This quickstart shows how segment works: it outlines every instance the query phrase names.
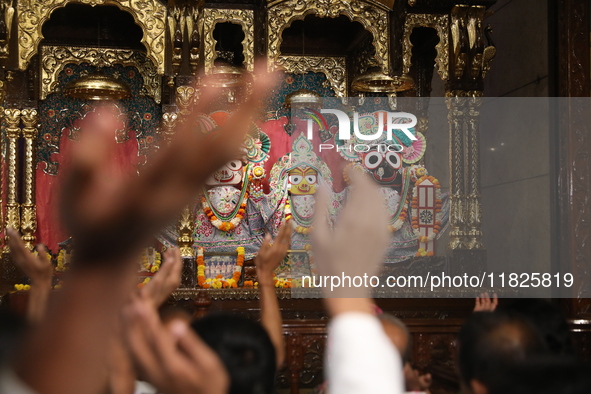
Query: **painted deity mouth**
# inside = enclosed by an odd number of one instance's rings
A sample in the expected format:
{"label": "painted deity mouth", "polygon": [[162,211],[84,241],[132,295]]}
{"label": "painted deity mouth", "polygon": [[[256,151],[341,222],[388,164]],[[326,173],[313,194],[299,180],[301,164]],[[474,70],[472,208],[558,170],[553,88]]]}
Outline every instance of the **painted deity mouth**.
{"label": "painted deity mouth", "polygon": [[390,168],[386,166],[381,166],[375,171],[373,171],[373,176],[376,181],[381,184],[388,184],[392,182],[396,177],[398,173],[391,168]]}
{"label": "painted deity mouth", "polygon": [[231,171],[224,170],[220,170],[215,173],[213,177],[216,181],[223,183],[227,183],[232,181],[235,177],[236,174],[229,172]]}

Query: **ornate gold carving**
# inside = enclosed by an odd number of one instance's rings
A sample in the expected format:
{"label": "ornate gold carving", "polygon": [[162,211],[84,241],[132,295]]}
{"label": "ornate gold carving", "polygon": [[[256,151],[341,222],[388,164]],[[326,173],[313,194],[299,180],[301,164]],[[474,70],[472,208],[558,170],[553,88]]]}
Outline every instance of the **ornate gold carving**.
{"label": "ornate gold carving", "polygon": [[451,227],[449,248],[454,249],[483,249],[481,228],[482,216],[480,188],[479,143],[479,109],[482,95],[482,91],[472,91],[454,90],[446,92],[450,130],[450,168],[451,204],[450,221]]}
{"label": "ornate gold carving", "polygon": [[324,74],[329,82],[337,97],[345,97],[347,88],[346,83],[346,61],[344,57],[325,57],[303,56],[280,56],[277,60],[277,66],[284,68],[287,72],[297,74],[303,74],[307,72],[320,72]]}
{"label": "ornate gold carving", "polygon": [[222,22],[229,22],[241,25],[244,36],[242,43],[244,59],[244,63],[246,70],[252,72],[254,68],[254,12],[251,10],[237,9],[219,9],[205,8],[203,16],[204,52],[205,73],[210,74],[217,55],[215,49],[216,41],[213,36],[213,32],[217,23]]}
{"label": "ornate gold carving", "polygon": [[[200,45],[199,22],[198,18],[200,14],[200,6],[199,8],[194,9],[189,16],[186,17],[185,22],[186,22],[189,45],[189,62],[192,74],[197,76],[197,71],[199,63],[200,57],[199,53],[200,51]],[[253,53],[253,59],[254,57],[254,51]]]}
{"label": "ornate gold carving", "polygon": [[178,117],[177,113],[173,112],[167,112],[162,114],[162,124],[163,134],[165,141],[169,142],[174,134],[174,128],[176,124]]}
{"label": "ornate gold carving", "polygon": [[42,46],[41,51],[41,86],[40,97],[43,101],[49,94],[58,91],[58,76],[67,64],[71,63],[75,64],[88,63],[93,66],[100,67],[108,67],[114,64],[119,64],[125,67],[130,66],[136,67],[142,76],[144,81],[142,90],[140,94],[152,97],[156,103],[160,103],[161,99],[161,79],[157,72],[156,68],[148,58],[141,52],[130,50],[102,48],[84,47]]}
{"label": "ornate gold carving", "polygon": [[[205,292],[213,301],[221,300],[255,300],[259,298],[259,289],[253,289],[242,288],[232,289],[208,289],[206,290],[202,289],[180,288],[171,294],[172,299],[178,301],[188,299],[192,299],[198,296],[201,292]],[[276,292],[278,299],[291,299],[291,289],[276,289]]]}
{"label": "ornate gold carving", "polygon": [[8,58],[10,45],[11,31],[15,10],[13,6],[13,1],[6,0],[2,0],[0,3],[0,16],[5,22],[6,36],[4,40],[0,40],[0,59],[6,60]]}
{"label": "ornate gold carving", "polygon": [[[5,94],[5,90],[6,86],[4,82],[0,80],[0,123],[4,115],[4,107],[3,109]],[[0,225],[4,225],[4,208],[3,210],[4,203],[2,193],[0,193]],[[0,178],[0,190],[4,190],[4,178],[2,175]],[[4,139],[0,137],[0,146],[4,145]]]}
{"label": "ornate gold carving", "polygon": [[[464,134],[463,129],[464,103],[464,99],[453,97],[447,100],[448,112],[448,119],[450,127],[450,223],[451,227],[449,248],[453,250],[458,249],[464,249],[466,245],[464,241],[465,235],[465,223],[464,219],[465,203],[464,172]],[[449,98],[451,93],[447,93]]]}
{"label": "ornate gold carving", "polygon": [[168,17],[168,24],[170,40],[170,44],[172,49],[172,70],[175,77],[179,73],[182,62],[182,51],[184,20],[186,17],[184,14],[185,8],[175,7],[170,10]]}
{"label": "ornate gold carving", "polygon": [[18,202],[17,175],[18,177],[17,159],[18,139],[21,133],[20,125],[21,115],[21,111],[17,109],[4,109],[5,124],[5,132],[7,140],[7,191],[6,214],[6,221],[5,226],[20,230],[20,205]]}
{"label": "ornate gold carving", "polygon": [[281,0],[270,3],[268,11],[268,47],[269,69],[274,70],[280,55],[280,48],[283,30],[288,27],[295,20],[302,20],[308,15],[313,14],[322,18],[335,18],[343,14],[353,21],[360,22],[373,36],[373,45],[375,49],[375,57],[384,73],[389,73],[389,31],[388,8],[382,4],[373,2],[356,0],[335,0],[331,1],[321,0]]}
{"label": "ornate gold carving", "polygon": [[479,109],[481,105],[481,100],[482,92],[479,96],[467,98],[466,107],[467,141],[467,160],[466,167],[468,171],[467,176],[468,183],[466,205],[468,217],[467,218],[468,238],[467,245],[468,249],[483,249],[481,225],[482,223],[482,214],[480,188],[479,125]]}
{"label": "ornate gold carving", "polygon": [[21,118],[24,125],[22,132],[25,142],[24,154],[25,158],[24,163],[24,181],[21,226],[22,238],[28,248],[33,249],[35,238],[35,233],[37,229],[35,198],[35,146],[34,142],[38,135],[38,114],[36,109],[23,109],[21,112]]}
{"label": "ornate gold carving", "polygon": [[157,69],[157,74],[164,75],[165,55],[166,6],[156,0],[28,0],[26,1],[18,1],[17,9],[18,27],[18,59],[19,69],[25,70],[32,56],[37,52],[39,43],[43,39],[42,28],[44,22],[48,20],[54,10],[72,2],[87,4],[92,6],[101,5],[115,5],[132,15],[135,21],[142,29],[143,33],[142,42],[147,50],[147,55]]}
{"label": "ornate gold carving", "polygon": [[451,61],[454,71],[454,77],[461,80],[465,73],[474,80],[485,76],[490,69],[490,64],[496,53],[496,48],[491,45],[485,47],[484,38],[485,34],[482,22],[485,16],[486,7],[482,6],[457,5],[452,9],[451,16],[451,38],[452,42]]}
{"label": "ornate gold carving", "polygon": [[412,53],[412,44],[410,38],[414,28],[419,27],[427,27],[434,28],[437,32],[439,38],[439,42],[436,46],[437,55],[435,61],[438,67],[439,74],[442,80],[447,80],[448,76],[449,60],[448,62],[449,50],[448,30],[449,28],[449,16],[437,14],[407,14],[404,30],[403,47],[403,74],[409,74],[412,63],[411,61]]}
{"label": "ornate gold carving", "polygon": [[195,251],[192,246],[194,242],[193,237],[193,232],[195,228],[195,219],[192,208],[188,206],[183,209],[180,219],[177,225],[178,234],[177,243],[182,257],[195,257]]}
{"label": "ornate gold carving", "polygon": [[196,99],[196,90],[191,86],[179,86],[176,90],[176,103],[179,109],[180,115],[186,115],[190,113],[190,108]]}

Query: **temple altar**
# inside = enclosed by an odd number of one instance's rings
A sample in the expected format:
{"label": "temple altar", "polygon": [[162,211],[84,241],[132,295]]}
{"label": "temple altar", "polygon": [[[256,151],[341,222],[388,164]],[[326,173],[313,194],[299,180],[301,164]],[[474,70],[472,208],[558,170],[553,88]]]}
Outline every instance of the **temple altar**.
{"label": "temple altar", "polygon": [[[486,227],[482,179],[481,107],[497,56],[503,51],[488,21],[497,0],[236,0],[136,0],[0,0],[0,115],[1,119],[0,274],[1,306],[23,311],[28,296],[22,287],[28,283],[10,259],[5,228],[19,229],[28,247],[44,243],[56,265],[55,292],[76,246],[57,218],[58,189],[84,126],[105,115],[99,102],[112,101],[118,129],[113,133],[114,166],[123,173],[140,173],[153,154],[166,145],[200,96],[206,79],[223,93],[200,114],[194,128],[196,133],[215,134],[243,101],[245,90],[239,79],[261,69],[280,73],[279,82],[266,98],[262,115],[251,124],[240,156],[216,171],[174,222],[160,232],[138,260],[138,286],[149,280],[162,264],[160,253],[170,247],[179,247],[183,260],[182,283],[167,303],[185,308],[198,318],[209,311],[230,311],[258,318],[258,296],[255,259],[266,233],[276,236],[281,226],[289,220],[293,228],[290,252],[275,274],[289,358],[278,379],[282,392],[307,392],[321,383],[327,319],[318,289],[306,287],[301,277],[317,275],[310,238],[314,228],[316,196],[321,189],[329,195],[328,221],[334,225],[349,196],[349,178],[354,171],[366,173],[379,185],[389,216],[390,243],[383,275],[478,275],[494,266],[487,251],[504,245],[485,243]],[[454,338],[465,317],[471,312],[476,291],[446,288],[435,292],[398,290],[377,296],[377,306],[403,319],[412,333],[414,363],[434,376],[434,392],[452,392],[457,389],[453,362]],[[577,212],[565,200],[584,197],[566,186],[563,179],[574,180],[572,160],[591,161],[575,152],[579,143],[566,128],[555,139],[562,142],[549,154],[556,165],[551,193],[556,209],[549,223],[564,235],[552,238],[551,268],[564,262],[576,276],[586,275],[591,251],[573,223],[588,223],[585,212]],[[556,68],[556,96],[589,95],[589,28],[584,42],[570,42],[583,23],[569,12],[577,0],[561,0],[557,15],[569,22],[548,27],[562,55]],[[590,302],[574,290],[570,298],[561,300],[578,343],[588,357],[590,350]],[[350,139],[342,139],[337,109],[351,118]],[[578,60],[574,52],[586,53],[575,84],[566,70]],[[446,97],[439,111],[444,123],[431,119],[437,96]],[[588,5],[579,13],[588,19],[591,12]],[[100,93],[88,88],[99,83]]]}

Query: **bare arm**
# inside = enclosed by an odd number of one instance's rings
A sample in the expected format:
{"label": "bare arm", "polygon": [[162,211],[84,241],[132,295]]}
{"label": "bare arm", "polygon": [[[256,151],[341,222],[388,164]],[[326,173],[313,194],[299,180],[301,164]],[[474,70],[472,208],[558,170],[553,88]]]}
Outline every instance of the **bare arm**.
{"label": "bare arm", "polygon": [[275,348],[276,354],[276,362],[278,367],[284,364],[285,356],[285,345],[284,341],[281,314],[273,281],[274,276],[274,272],[286,255],[290,245],[291,227],[291,222],[287,221],[281,228],[273,244],[271,246],[271,236],[267,234],[256,258],[256,266],[259,285],[261,318],[261,323],[268,333]]}
{"label": "bare arm", "polygon": [[229,387],[229,377],[222,362],[215,352],[204,343],[193,331],[184,320],[174,320],[165,326],[161,322],[152,302],[144,297],[133,297],[129,305],[125,307],[124,315],[126,338],[127,345],[137,370],[162,393],[169,394],[226,394]]}
{"label": "bare arm", "polygon": [[35,323],[39,322],[44,317],[52,284],[53,267],[42,248],[37,249],[37,256],[27,249],[24,244],[19,233],[15,229],[9,228],[7,231],[9,238],[10,253],[15,265],[21,269],[31,282],[31,288],[29,292],[29,296],[27,312],[27,316],[30,322]]}
{"label": "bare arm", "polygon": [[[194,130],[194,118],[201,108],[197,107],[185,122],[179,122],[174,139],[168,147],[162,149],[139,176],[125,177],[114,172],[110,161],[113,124],[103,123],[91,125],[83,131],[79,147],[73,154],[71,170],[61,194],[62,217],[76,241],[76,260],[61,292],[59,303],[54,304],[39,328],[32,332],[22,353],[27,356],[18,360],[15,369],[24,382],[42,394],[59,394],[100,393],[106,385],[106,365],[110,340],[116,333],[116,320],[121,307],[134,290],[134,260],[140,249],[159,228],[167,224],[195,195],[209,174],[236,156],[252,119],[257,113],[260,100],[275,80],[261,76],[257,80],[249,100],[213,135],[207,136]],[[201,103],[208,103],[221,92],[214,90],[203,90]]]}
{"label": "bare arm", "polygon": [[[383,392],[385,387],[391,393],[401,393],[403,388],[402,366],[400,356],[386,335],[379,321],[373,314],[370,288],[355,288],[323,289],[327,309],[332,318],[329,328],[329,356],[327,360],[327,369],[329,393],[348,394],[360,394],[370,392]],[[365,176],[357,175],[354,179],[351,196],[333,231],[329,228],[326,210],[327,202],[326,193],[318,199],[313,237],[313,245],[318,269],[321,275],[373,276],[379,273],[389,237],[387,227],[385,207],[376,185]]]}
{"label": "bare arm", "polygon": [[163,304],[174,290],[178,288],[181,282],[182,260],[180,255],[180,251],[176,248],[172,248],[164,252],[164,262],[159,270],[146,285],[142,288],[141,292],[149,299],[153,302],[155,307],[157,308]]}

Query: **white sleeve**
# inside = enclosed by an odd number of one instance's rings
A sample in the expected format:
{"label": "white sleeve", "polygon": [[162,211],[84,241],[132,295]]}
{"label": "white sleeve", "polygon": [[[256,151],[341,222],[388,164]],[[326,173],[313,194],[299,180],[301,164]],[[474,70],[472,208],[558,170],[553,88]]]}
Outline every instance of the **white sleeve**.
{"label": "white sleeve", "polygon": [[349,312],[335,317],[329,326],[327,359],[326,363],[328,372],[328,394],[352,394],[385,393],[400,394],[404,392],[401,359],[398,352],[384,332],[381,324],[377,318],[366,313]]}
{"label": "white sleeve", "polygon": [[4,367],[0,372],[0,394],[38,394],[31,389],[23,382],[20,379],[14,372],[12,369]]}

